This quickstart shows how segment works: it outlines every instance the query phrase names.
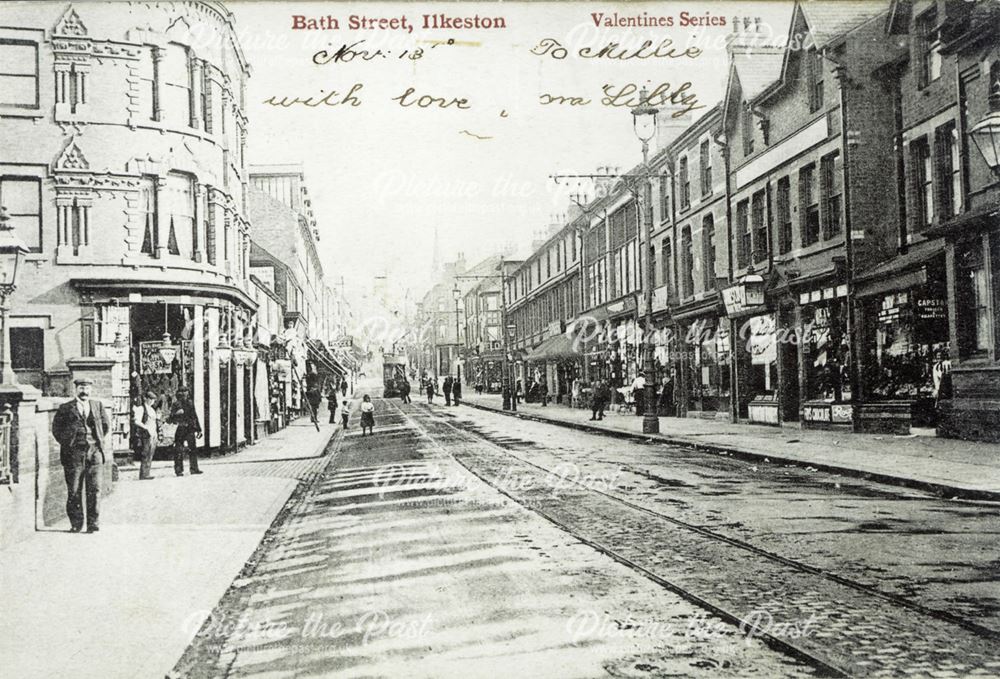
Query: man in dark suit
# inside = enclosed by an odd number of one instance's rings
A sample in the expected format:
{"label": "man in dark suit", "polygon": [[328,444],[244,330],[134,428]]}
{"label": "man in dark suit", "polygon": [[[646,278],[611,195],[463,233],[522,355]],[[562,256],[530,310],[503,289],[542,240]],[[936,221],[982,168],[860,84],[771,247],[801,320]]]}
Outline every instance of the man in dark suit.
{"label": "man in dark suit", "polygon": [[203,474],[199,467],[197,449],[195,438],[202,438],[202,429],[193,403],[190,398],[190,393],[187,388],[182,388],[177,391],[175,402],[171,412],[169,421],[177,425],[174,440],[174,471],[177,476],[184,476],[184,470],[183,458],[186,451],[189,457],[190,474]]}
{"label": "man in dark suit", "polygon": [[99,532],[99,506],[103,465],[109,455],[106,437],[110,427],[110,421],[102,402],[91,398],[92,380],[79,378],[75,381],[76,398],[61,405],[58,409],[52,423],[53,435],[60,445],[60,459],[63,466],[67,487],[67,510],[72,532],[80,532],[84,525],[83,497],[86,496],[86,521],[88,533]]}
{"label": "man in dark suit", "polygon": [[443,392],[446,406],[451,406],[452,400],[452,391],[453,379],[450,375],[445,377],[442,387]]}

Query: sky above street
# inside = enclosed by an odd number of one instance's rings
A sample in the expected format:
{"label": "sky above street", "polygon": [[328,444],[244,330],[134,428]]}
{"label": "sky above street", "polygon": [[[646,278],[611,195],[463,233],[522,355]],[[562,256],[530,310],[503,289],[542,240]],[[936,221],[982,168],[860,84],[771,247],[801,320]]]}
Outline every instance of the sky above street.
{"label": "sky above street", "polygon": [[[411,288],[417,297],[430,285],[435,227],[444,261],[463,251],[470,264],[512,243],[524,254],[535,234],[568,209],[568,194],[589,187],[556,185],[550,174],[593,172],[600,166],[632,167],[642,159],[628,107],[636,102],[631,85],[658,88],[680,108],[690,108],[679,129],[708,110],[722,97],[727,74],[724,41],[737,17],[760,17],[761,29],[784,39],[792,3],[510,3],[318,3],[231,2],[239,38],[252,69],[246,102],[250,123],[247,160],[251,163],[303,163],[321,236],[320,250],[326,272],[345,277],[349,288],[370,287],[374,276],[388,274],[391,289]],[[504,22],[505,28],[423,29],[424,15],[438,15]],[[620,28],[605,25],[635,17],[671,26]],[[383,20],[384,29],[351,29],[355,25]],[[680,26],[696,20],[726,24],[719,26]],[[296,30],[293,26],[332,26],[338,29]],[[613,44],[611,54],[586,58]],[[356,53],[339,51],[346,44]]]}

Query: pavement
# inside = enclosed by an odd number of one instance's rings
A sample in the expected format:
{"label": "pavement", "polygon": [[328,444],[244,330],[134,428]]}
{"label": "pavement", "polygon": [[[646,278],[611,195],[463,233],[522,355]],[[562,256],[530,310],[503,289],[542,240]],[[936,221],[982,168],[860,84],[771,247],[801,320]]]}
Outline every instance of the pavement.
{"label": "pavement", "polygon": [[590,421],[591,411],[550,403],[545,408],[538,404],[519,403],[517,413],[503,411],[501,395],[463,394],[462,404],[515,416],[548,422],[588,432],[689,446],[701,450],[806,467],[869,479],[894,485],[918,488],[948,497],[1000,501],[1000,445],[926,436],[869,435],[838,431],[799,429],[742,424],[690,418],[660,417],[660,434],[642,434],[642,417],[609,409],[603,421]]}
{"label": "pavement", "polygon": [[154,480],[138,482],[136,470],[124,469],[113,493],[103,502],[101,532],[94,534],[69,534],[68,522],[41,531],[0,554],[0,591],[5,592],[0,650],[4,676],[26,679],[67,677],[111,679],[165,677],[248,559],[300,482],[315,477],[328,462],[327,446],[339,427],[323,423],[318,431],[303,417],[284,429],[231,456],[202,460],[203,475],[175,477],[171,460],[153,463]]}

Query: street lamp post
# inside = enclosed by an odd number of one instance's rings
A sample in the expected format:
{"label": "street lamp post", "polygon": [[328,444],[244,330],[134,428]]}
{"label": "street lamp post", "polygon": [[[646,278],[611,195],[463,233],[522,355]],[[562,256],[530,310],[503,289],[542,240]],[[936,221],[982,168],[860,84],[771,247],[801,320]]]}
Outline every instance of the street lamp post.
{"label": "street lamp post", "polygon": [[631,110],[635,134],[641,142],[643,159],[641,188],[636,193],[637,203],[643,220],[645,236],[644,254],[646,261],[646,274],[644,278],[645,312],[645,328],[642,341],[644,356],[645,385],[644,389],[645,405],[643,420],[643,432],[648,434],[659,433],[659,424],[655,400],[655,379],[653,350],[651,329],[653,325],[653,263],[650,249],[652,242],[652,221],[647,196],[651,197],[650,175],[648,162],[649,142],[656,133],[656,116],[659,109],[650,105],[645,88],[641,91],[639,105]]}
{"label": "street lamp post", "polygon": [[455,317],[456,339],[456,378],[461,385],[461,367],[460,363],[461,353],[461,344],[460,321],[459,302],[461,298],[461,290],[456,282],[452,292],[455,303]]}
{"label": "street lamp post", "polygon": [[1000,80],[991,83],[991,90],[989,96],[989,110],[986,116],[970,129],[969,135],[992,173],[1000,179]]}
{"label": "street lamp post", "polygon": [[28,250],[22,239],[18,236],[10,222],[10,218],[5,207],[0,206],[0,332],[2,336],[0,343],[0,382],[11,385],[15,380],[10,359],[9,335],[7,327],[7,320],[8,310],[7,301],[9,297],[16,289],[16,282],[20,261]]}

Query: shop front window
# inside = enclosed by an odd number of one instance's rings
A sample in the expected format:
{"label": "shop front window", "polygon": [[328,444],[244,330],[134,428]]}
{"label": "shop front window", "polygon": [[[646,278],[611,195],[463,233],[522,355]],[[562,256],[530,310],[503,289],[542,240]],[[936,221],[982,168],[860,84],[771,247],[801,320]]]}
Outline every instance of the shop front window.
{"label": "shop front window", "polygon": [[843,301],[831,301],[825,304],[805,308],[804,316],[810,324],[805,350],[806,396],[809,400],[847,401],[851,399],[849,372],[850,353],[849,348],[849,340],[846,330],[846,316]]}
{"label": "shop front window", "polygon": [[748,322],[747,346],[750,356],[750,391],[753,396],[768,395],[773,395],[777,384],[775,329],[775,318],[772,313],[759,316],[751,317]]}
{"label": "shop front window", "polygon": [[687,348],[689,354],[688,369],[688,409],[695,411],[715,411],[727,407],[725,403],[729,393],[728,365],[729,361],[729,345],[728,334],[720,334],[720,324],[714,319],[702,319],[689,326],[686,336]]}
{"label": "shop front window", "polygon": [[932,405],[924,410],[933,413],[933,404],[948,357],[949,330],[947,308],[944,291],[927,286],[883,295],[868,304],[865,315],[875,327],[867,346],[869,351],[865,371],[868,396],[874,400],[900,400],[929,401]]}

